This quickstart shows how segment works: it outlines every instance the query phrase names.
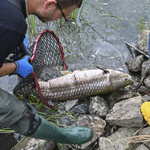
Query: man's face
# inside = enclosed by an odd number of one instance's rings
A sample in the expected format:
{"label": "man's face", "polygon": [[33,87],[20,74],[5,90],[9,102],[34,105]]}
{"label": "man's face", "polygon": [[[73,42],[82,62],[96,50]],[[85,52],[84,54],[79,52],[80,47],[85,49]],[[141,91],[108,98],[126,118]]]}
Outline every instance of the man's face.
{"label": "man's face", "polygon": [[[51,7],[43,12],[39,12],[35,15],[43,22],[52,21],[55,20],[63,18],[62,17],[62,13],[60,9],[58,7],[57,9],[55,4],[55,8],[54,6],[53,8]],[[78,7],[75,5],[72,6],[67,8],[62,9],[62,10],[65,15],[66,16],[67,16]]]}

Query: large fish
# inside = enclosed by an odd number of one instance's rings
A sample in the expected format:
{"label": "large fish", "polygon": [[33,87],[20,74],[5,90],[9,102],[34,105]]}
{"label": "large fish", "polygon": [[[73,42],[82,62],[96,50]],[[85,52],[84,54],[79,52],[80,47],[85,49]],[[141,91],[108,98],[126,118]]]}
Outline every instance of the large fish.
{"label": "large fish", "polygon": [[120,88],[122,88],[133,83],[133,80],[131,76],[122,72],[110,70],[106,70],[96,69],[95,70],[75,71],[64,76],[49,80],[50,81],[44,82],[39,82],[39,85],[41,89],[42,93],[46,100],[47,99],[54,100],[54,101],[69,100],[79,99],[95,95],[110,93]]}

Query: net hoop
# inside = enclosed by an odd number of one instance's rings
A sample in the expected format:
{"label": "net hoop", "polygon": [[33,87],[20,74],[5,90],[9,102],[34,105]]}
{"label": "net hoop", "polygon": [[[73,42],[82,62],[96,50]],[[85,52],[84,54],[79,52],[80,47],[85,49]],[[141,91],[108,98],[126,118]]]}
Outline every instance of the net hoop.
{"label": "net hoop", "polygon": [[34,46],[33,53],[31,59],[31,61],[33,61],[36,55],[36,51],[38,44],[39,39],[41,38],[42,34],[48,32],[52,34],[54,36],[58,43],[61,50],[63,60],[63,64],[64,70],[66,70],[66,66],[65,59],[64,55],[63,48],[60,41],[59,42],[59,38],[55,35],[53,31],[45,30],[41,32],[38,36],[36,40],[36,42]]}
{"label": "net hoop", "polygon": [[[53,31],[45,30],[41,32],[38,36],[36,40],[36,42],[34,46],[32,55],[31,59],[31,63],[33,61],[36,56],[36,51],[38,46],[38,42],[43,34],[47,32],[51,33],[55,38],[57,41],[59,45],[61,51],[63,62],[63,66],[65,71],[66,69],[65,56],[64,55],[63,48],[60,41],[59,42],[59,38],[55,35]],[[33,77],[37,88],[39,93],[42,100],[45,104],[46,105],[50,108],[52,109],[53,107],[49,105],[45,99],[44,98],[39,86],[37,77],[36,76],[35,72],[33,72]]]}

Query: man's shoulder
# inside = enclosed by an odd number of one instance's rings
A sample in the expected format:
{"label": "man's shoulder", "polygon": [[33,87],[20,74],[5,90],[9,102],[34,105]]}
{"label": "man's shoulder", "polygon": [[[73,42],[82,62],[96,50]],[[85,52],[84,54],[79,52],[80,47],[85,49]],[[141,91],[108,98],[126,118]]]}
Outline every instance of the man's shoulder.
{"label": "man's shoulder", "polygon": [[26,26],[25,19],[22,13],[14,6],[5,0],[0,0],[1,5],[0,6],[0,27],[7,28],[5,29],[15,30],[17,32],[22,32],[22,30],[26,30]]}

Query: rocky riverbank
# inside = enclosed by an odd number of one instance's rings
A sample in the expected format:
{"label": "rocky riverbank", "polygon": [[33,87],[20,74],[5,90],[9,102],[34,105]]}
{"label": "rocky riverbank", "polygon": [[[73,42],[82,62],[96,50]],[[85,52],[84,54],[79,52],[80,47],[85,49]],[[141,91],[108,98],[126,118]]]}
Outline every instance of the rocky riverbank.
{"label": "rocky riverbank", "polygon": [[[142,55],[138,54],[137,56],[130,60],[126,62],[128,69],[135,76],[135,83],[132,85],[119,90],[112,93],[108,95],[90,97],[89,100],[88,106],[86,113],[79,116],[75,123],[70,126],[84,126],[92,128],[94,132],[94,136],[92,140],[84,144],[80,145],[62,145],[64,150],[74,149],[76,150],[80,149],[85,150],[146,150],[150,149],[150,142],[145,143],[135,142],[136,139],[141,136],[150,134],[150,127],[146,123],[141,112],[141,106],[143,102],[150,100],[150,93],[149,95],[150,87],[150,79],[149,81],[150,76],[146,76],[146,77],[141,87],[137,90],[134,88],[139,84],[136,80],[140,80],[144,75],[146,69],[143,67],[148,67],[148,65],[143,65],[149,61],[148,56],[148,40],[149,36],[149,31],[142,31],[139,36],[137,45],[134,47],[143,52]],[[39,150],[41,146],[43,150],[53,150],[58,149],[56,143],[43,140],[39,140],[27,138],[16,148],[16,150],[20,149],[24,150],[29,149]],[[72,110],[77,102],[77,100],[72,102],[73,106],[69,107],[66,102],[66,108],[70,111]],[[138,136],[137,138],[129,138],[134,136]]]}

